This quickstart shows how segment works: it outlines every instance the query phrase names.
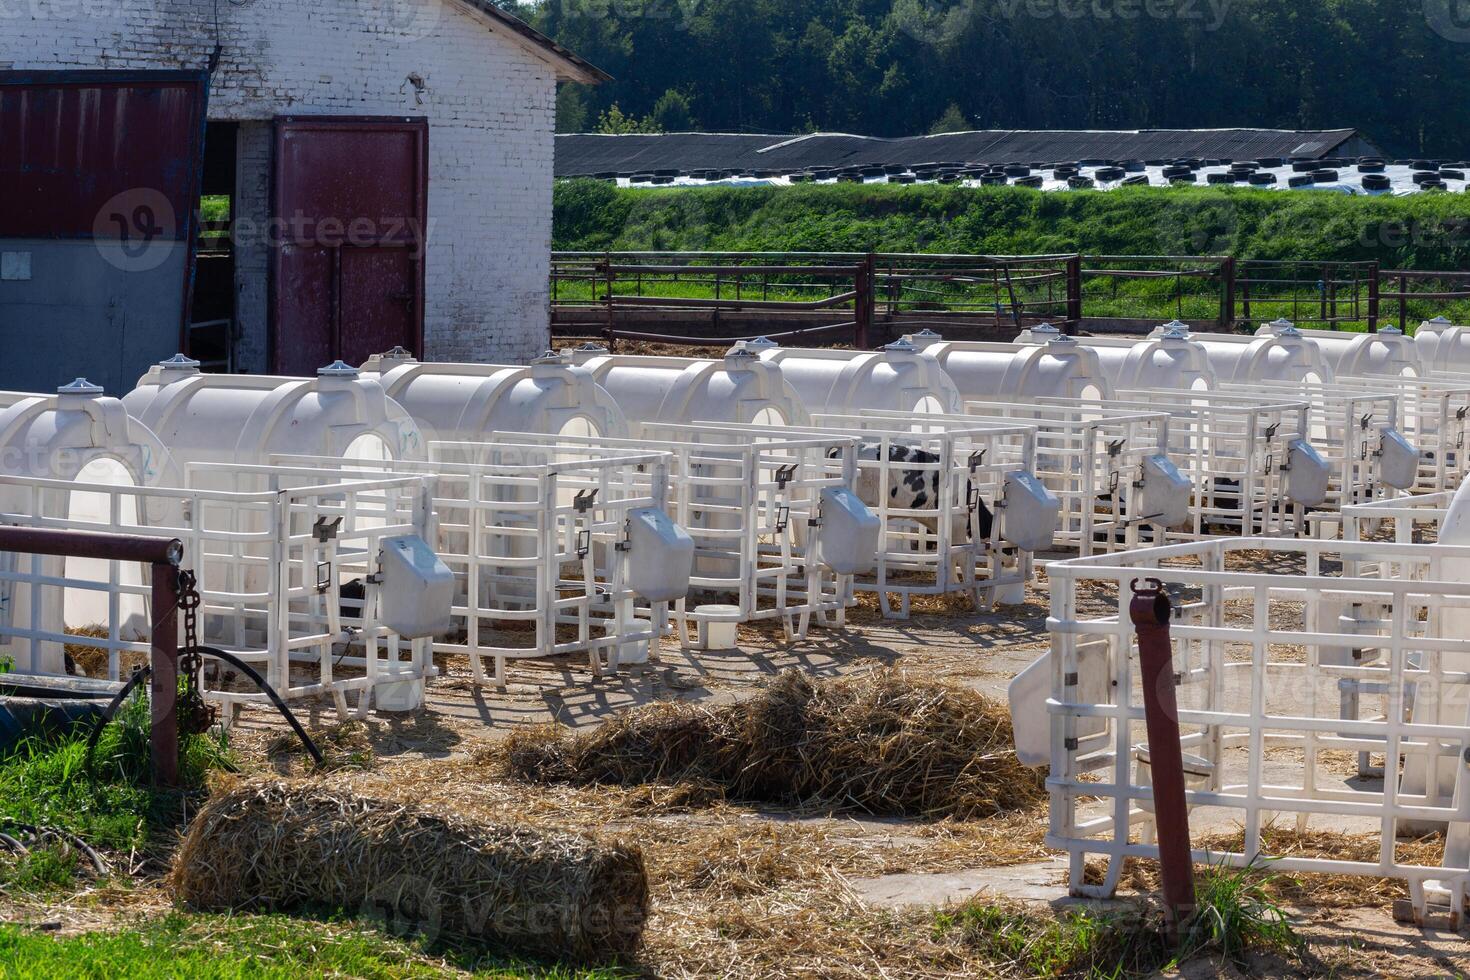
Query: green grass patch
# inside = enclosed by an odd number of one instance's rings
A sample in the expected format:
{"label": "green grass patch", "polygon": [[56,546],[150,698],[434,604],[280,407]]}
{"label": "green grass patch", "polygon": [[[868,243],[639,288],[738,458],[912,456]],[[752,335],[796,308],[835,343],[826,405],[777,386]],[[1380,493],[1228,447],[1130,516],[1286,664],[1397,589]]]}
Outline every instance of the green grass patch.
{"label": "green grass patch", "polygon": [[305,976],[337,976],[389,980],[459,976],[553,980],[609,980],[626,975],[613,969],[579,970],[495,958],[486,954],[437,949],[391,937],[366,924],[291,918],[279,915],[251,916],[198,916],[176,913],[124,930],[57,939],[13,926],[0,926],[0,974],[17,978],[127,977],[131,980],[188,977],[192,980],[292,980]]}
{"label": "green grass patch", "polygon": [[223,734],[187,738],[181,756],[181,791],[158,791],[149,786],[149,703],[144,696],[130,698],[99,738],[90,775],[85,764],[85,732],[60,739],[30,739],[8,757],[0,760],[0,831],[6,818],[28,824],[53,826],[76,833],[93,846],[125,851],[161,843],[165,832],[175,827],[183,815],[182,800],[198,793],[207,772],[229,762],[228,745]]}
{"label": "green grass patch", "polygon": [[1306,945],[1295,933],[1284,911],[1270,900],[1265,890],[1271,881],[1255,870],[1208,867],[1196,877],[1196,913],[1184,924],[1177,944],[1167,941],[1159,918],[1141,913],[1103,913],[1077,908],[1049,918],[1018,907],[972,902],[936,913],[934,929],[938,936],[958,934],[985,959],[1029,977],[1147,977],[1201,956],[1243,965],[1251,953],[1270,953],[1297,960],[1309,955]]}

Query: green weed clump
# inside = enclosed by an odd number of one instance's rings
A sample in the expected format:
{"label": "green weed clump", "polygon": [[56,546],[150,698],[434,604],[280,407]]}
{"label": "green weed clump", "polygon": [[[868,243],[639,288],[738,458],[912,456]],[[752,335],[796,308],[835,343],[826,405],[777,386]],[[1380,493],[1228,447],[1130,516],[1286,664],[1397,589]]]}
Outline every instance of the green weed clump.
{"label": "green weed clump", "polygon": [[186,738],[181,751],[180,772],[181,791],[160,791],[150,786],[149,702],[140,692],[129,699],[99,737],[89,772],[86,762],[86,730],[55,739],[31,739],[22,743],[11,755],[0,760],[0,831],[6,821],[60,828],[79,835],[95,847],[125,850],[146,846],[162,830],[173,827],[182,817],[181,799],[199,793],[210,770],[232,767],[227,738],[222,732]]}
{"label": "green weed clump", "polygon": [[1177,941],[1167,939],[1161,916],[1144,911],[1109,913],[1078,908],[1050,918],[1016,906],[999,906],[977,901],[939,912],[933,925],[937,936],[958,934],[984,958],[1020,975],[1030,977],[1145,977],[1176,968],[1186,961],[1207,958],[1244,966],[1252,954],[1272,954],[1299,961],[1310,955],[1305,943],[1295,932],[1286,913],[1266,895],[1269,881],[1255,869],[1234,869],[1211,866],[1196,877],[1196,911],[1182,924]]}

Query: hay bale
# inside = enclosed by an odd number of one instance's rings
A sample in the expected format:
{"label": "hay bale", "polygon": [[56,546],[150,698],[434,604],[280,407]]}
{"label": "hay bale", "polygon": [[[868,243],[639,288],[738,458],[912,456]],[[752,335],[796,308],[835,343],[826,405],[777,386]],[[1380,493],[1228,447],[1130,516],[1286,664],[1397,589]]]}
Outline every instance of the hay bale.
{"label": "hay bale", "polygon": [[530,781],[627,785],[687,782],[720,786],[730,799],[864,811],[875,815],[971,819],[1029,807],[1044,797],[1044,774],[1021,765],[1015,756],[1008,710],[976,692],[942,683],[912,680],[899,670],[879,670],[853,678],[817,682],[792,669],[752,698],[731,705],[659,704],[624,713],[590,733],[572,733],[552,725],[511,734],[502,757],[511,774]]}
{"label": "hay bale", "polygon": [[325,908],[388,919],[392,931],[506,946],[540,956],[594,962],[630,952],[639,944],[647,913],[648,887],[642,852],[635,846],[601,843],[580,835],[482,824],[398,803],[361,797],[349,792],[281,782],[246,784],[215,797],[196,817],[176,857],[170,880],[178,899],[205,910]]}

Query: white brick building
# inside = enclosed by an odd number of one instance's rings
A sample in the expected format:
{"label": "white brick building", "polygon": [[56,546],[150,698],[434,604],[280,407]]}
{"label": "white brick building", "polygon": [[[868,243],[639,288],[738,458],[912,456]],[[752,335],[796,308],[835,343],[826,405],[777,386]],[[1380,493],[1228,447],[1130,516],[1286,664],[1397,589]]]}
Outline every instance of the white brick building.
{"label": "white brick building", "polygon": [[[521,362],[546,348],[549,338],[548,280],[551,228],[555,89],[558,81],[596,82],[605,75],[483,0],[25,0],[0,5],[0,70],[205,68],[219,45],[209,93],[205,173],[223,141],[231,144],[236,245],[233,256],[233,368],[254,373],[279,367],[293,337],[279,324],[271,290],[284,287],[272,273],[272,247],[267,238],[275,200],[277,121],[283,117],[369,117],[427,123],[427,231],[416,315],[422,317],[423,355],[435,359]],[[340,334],[350,334],[359,316],[338,310]],[[413,301],[395,294],[373,299],[370,294],[357,305]]]}

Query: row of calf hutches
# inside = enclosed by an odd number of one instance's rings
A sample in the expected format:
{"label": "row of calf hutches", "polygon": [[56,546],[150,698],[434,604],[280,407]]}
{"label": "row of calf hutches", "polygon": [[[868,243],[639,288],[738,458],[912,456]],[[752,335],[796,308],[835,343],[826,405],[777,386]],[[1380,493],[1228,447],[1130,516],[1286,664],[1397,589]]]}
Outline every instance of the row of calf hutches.
{"label": "row of calf hutches", "polygon": [[1255,381],[1318,382],[1331,380],[1332,373],[1319,344],[1305,337],[1299,330],[1283,321],[1278,329],[1255,336],[1190,331],[1186,325],[1176,321],[1155,329],[1149,336],[1155,337],[1182,332],[1192,341],[1203,348],[1220,383]]}
{"label": "row of calf hutches", "polygon": [[956,413],[963,407],[958,388],[933,359],[924,357],[915,345],[903,339],[874,352],[828,349],[787,349],[763,338],[738,345],[759,355],[763,361],[776,365],[812,414],[846,414],[866,410],[930,414]]}
{"label": "row of calf hutches", "polygon": [[1375,333],[1353,332],[1314,329],[1302,330],[1283,319],[1259,326],[1257,336],[1279,336],[1288,331],[1294,331],[1302,337],[1315,342],[1322,352],[1324,361],[1334,376],[1383,376],[1418,377],[1422,370],[1422,359],[1415,342],[1394,327],[1385,327]]}

